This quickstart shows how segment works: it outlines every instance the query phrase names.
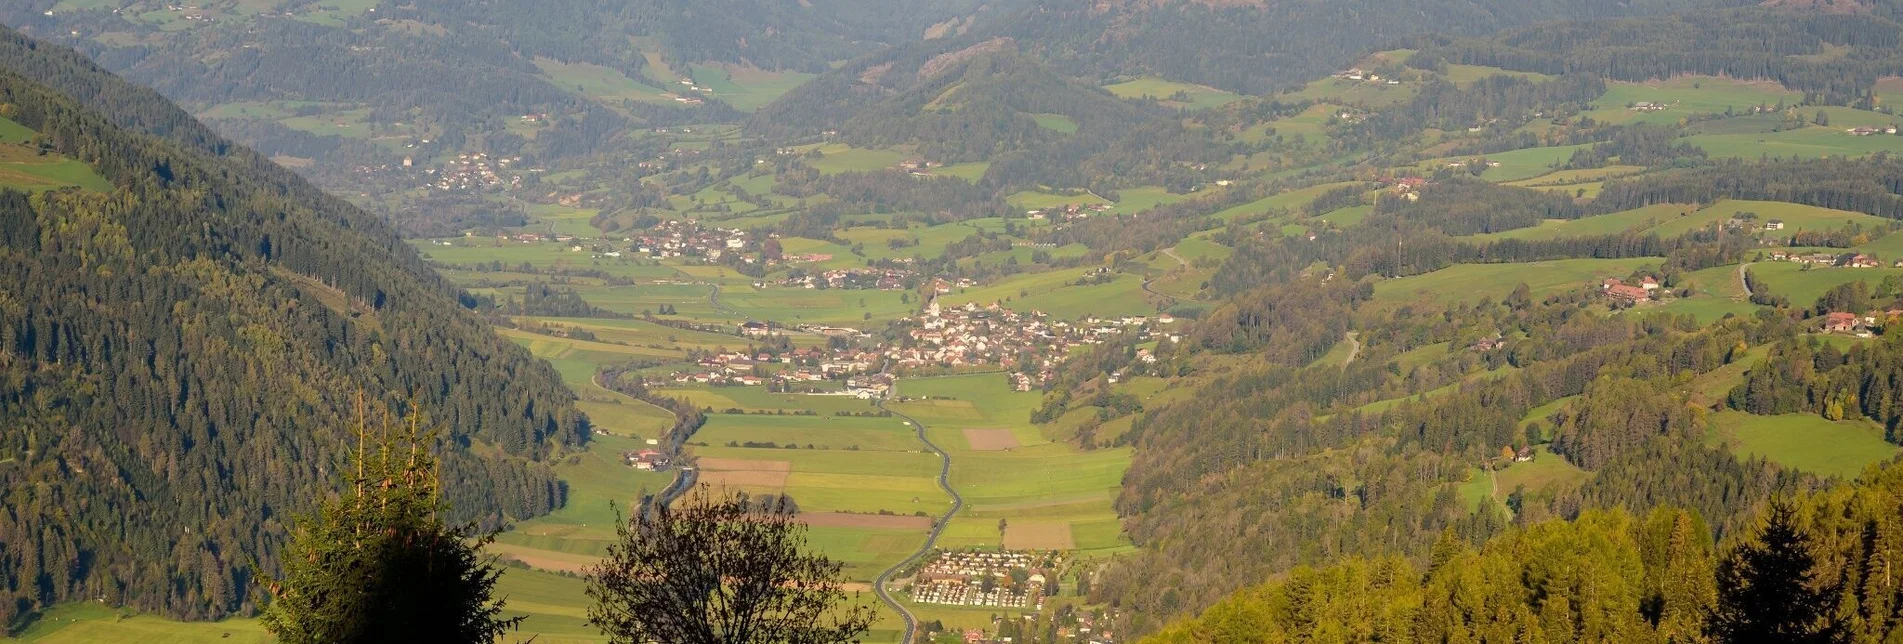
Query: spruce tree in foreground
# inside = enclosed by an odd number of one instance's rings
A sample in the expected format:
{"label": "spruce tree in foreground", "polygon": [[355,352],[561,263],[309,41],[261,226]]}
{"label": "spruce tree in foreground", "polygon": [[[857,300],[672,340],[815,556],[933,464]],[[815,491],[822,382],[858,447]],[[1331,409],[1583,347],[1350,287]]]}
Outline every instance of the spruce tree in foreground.
{"label": "spruce tree in foreground", "polygon": [[1829,626],[1830,598],[1815,588],[1812,569],[1816,562],[1810,535],[1799,525],[1796,506],[1788,500],[1779,499],[1772,502],[1764,525],[1755,538],[1736,546],[1721,564],[1717,573],[1718,603],[1710,624],[1714,635],[1721,642],[1823,643],[1835,640]]}
{"label": "spruce tree in foreground", "polygon": [[588,572],[587,594],[596,602],[589,610],[589,620],[617,643],[724,644],[829,644],[853,641],[871,626],[873,610],[861,604],[843,605],[848,596],[841,588],[843,564],[806,552],[805,528],[787,501],[779,497],[749,498],[743,494],[714,494],[703,488],[672,507],[652,504],[618,527],[619,541],[610,546],[608,558]]}
{"label": "spruce tree in foreground", "polygon": [[272,599],[261,620],[278,641],[286,644],[408,642],[489,643],[518,625],[523,617],[501,618],[502,602],[491,597],[501,569],[480,551],[495,535],[477,531],[474,526],[445,524],[435,462],[428,449],[434,436],[421,430],[421,420],[415,415],[393,426],[387,417],[373,446],[361,420],[358,429],[359,444],[348,487],[335,499],[325,502],[316,514],[302,519],[290,545],[282,553],[283,577],[265,582]]}

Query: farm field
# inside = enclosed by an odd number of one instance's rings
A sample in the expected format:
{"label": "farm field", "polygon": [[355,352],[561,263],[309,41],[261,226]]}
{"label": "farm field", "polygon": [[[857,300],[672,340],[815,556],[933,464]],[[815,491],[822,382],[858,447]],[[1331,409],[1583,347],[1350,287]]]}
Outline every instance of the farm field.
{"label": "farm field", "polygon": [[1000,373],[900,380],[898,395],[923,399],[891,404],[893,409],[924,422],[933,441],[952,455],[952,486],[965,498],[965,509],[950,523],[941,543],[944,547],[1071,549],[1112,553],[1128,547],[1111,506],[1131,457],[1127,448],[1084,451],[1067,444],[1048,441],[1027,419],[1042,396],[1035,393],[1011,391]]}
{"label": "farm field", "polygon": [[1549,219],[1538,225],[1496,233],[1475,235],[1470,238],[1481,240],[1515,239],[1528,240],[1546,240],[1560,238],[1614,234],[1624,231],[1642,231],[1691,213],[1691,207],[1672,204],[1659,204],[1620,212],[1569,220]]}
{"label": "farm field", "polygon": [[1767,233],[1772,236],[1787,236],[1798,231],[1826,231],[1840,229],[1852,223],[1861,225],[1867,230],[1888,230],[1890,220],[1859,213],[1791,203],[1735,200],[1725,200],[1690,215],[1669,220],[1650,230],[1662,237],[1671,237],[1702,228],[1712,223],[1722,222],[1741,213],[1755,213],[1759,222],[1775,219],[1785,222],[1784,231]]}
{"label": "farm field", "polygon": [[1520,283],[1526,283],[1535,298],[1564,290],[1587,287],[1601,278],[1627,275],[1640,266],[1658,263],[1658,258],[1634,258],[1630,259],[1573,259],[1530,263],[1466,264],[1453,266],[1426,274],[1380,281],[1375,284],[1375,301],[1399,302],[1424,299],[1442,302],[1475,301],[1482,297],[1489,297],[1497,301],[1510,293]]}
{"label": "farm field", "polygon": [[1820,475],[1854,478],[1868,465],[1886,460],[1895,454],[1898,448],[1884,440],[1882,428],[1868,421],[1830,421],[1813,414],[1792,414],[1773,416],[1761,416],[1725,410],[1713,416],[1714,433],[1712,439],[1729,446],[1744,456],[1761,456],[1779,464]]}
{"label": "farm field", "polygon": [[1882,152],[1892,153],[1903,152],[1903,136],[1882,135],[1868,136],[1854,136],[1845,132],[1844,128],[1813,126],[1804,128],[1770,133],[1704,134],[1687,137],[1685,141],[1703,148],[1713,158],[1736,158],[1755,160],[1767,156],[1773,158],[1819,158],[1831,156],[1859,157]]}

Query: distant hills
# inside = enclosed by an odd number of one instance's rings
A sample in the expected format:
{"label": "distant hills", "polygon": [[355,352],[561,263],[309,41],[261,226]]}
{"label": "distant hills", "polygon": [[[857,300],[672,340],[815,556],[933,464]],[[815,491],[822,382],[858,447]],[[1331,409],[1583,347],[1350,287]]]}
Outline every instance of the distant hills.
{"label": "distant hills", "polygon": [[0,451],[0,492],[9,511],[0,517],[0,622],[60,601],[100,599],[187,618],[216,618],[252,607],[256,565],[268,570],[295,517],[338,479],[361,391],[371,411],[415,405],[441,425],[445,490],[458,518],[488,525],[539,515],[563,504],[565,492],[543,461],[587,439],[587,424],[553,370],[499,336],[464,305],[462,292],[437,275],[378,218],[324,194],[283,168],[212,133],[156,93],[115,78],[72,51],[0,29],[0,115],[26,146],[85,163],[105,181],[58,189],[0,181],[0,318],[0,413],[9,423]]}

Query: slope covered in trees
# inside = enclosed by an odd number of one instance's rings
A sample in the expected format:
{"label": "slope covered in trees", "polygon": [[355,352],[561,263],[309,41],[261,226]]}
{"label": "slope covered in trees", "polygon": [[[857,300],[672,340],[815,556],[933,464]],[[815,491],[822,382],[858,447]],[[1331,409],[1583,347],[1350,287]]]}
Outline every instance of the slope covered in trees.
{"label": "slope covered in trees", "polygon": [[254,564],[272,572],[288,514],[305,510],[329,488],[350,440],[340,430],[359,390],[369,392],[371,407],[416,407],[447,430],[441,445],[444,498],[462,518],[490,524],[547,513],[563,503],[563,490],[542,460],[587,438],[587,424],[553,370],[494,334],[464,304],[462,292],[437,276],[378,219],[321,192],[265,159],[218,137],[153,92],[122,83],[71,51],[0,31],[0,108],[61,154],[87,162],[115,185],[111,192],[0,193],[0,416],[10,420],[0,451],[0,485],[8,511],[0,516],[0,619],[9,623],[54,601],[97,598],[188,618],[216,617],[252,608]]}
{"label": "slope covered in trees", "polygon": [[1287,579],[1239,592],[1192,619],[1159,632],[1150,642],[1317,641],[1645,641],[1794,642],[1885,641],[1900,632],[1895,613],[1899,590],[1891,577],[1891,561],[1902,518],[1896,510],[1903,494],[1903,468],[1888,465],[1852,485],[1786,498],[1755,514],[1747,530],[1716,545],[1697,513],[1663,508],[1636,517],[1622,510],[1590,512],[1571,522],[1544,522],[1517,529],[1476,548],[1443,536],[1422,564],[1399,559],[1354,559],[1343,564],[1295,570]]}

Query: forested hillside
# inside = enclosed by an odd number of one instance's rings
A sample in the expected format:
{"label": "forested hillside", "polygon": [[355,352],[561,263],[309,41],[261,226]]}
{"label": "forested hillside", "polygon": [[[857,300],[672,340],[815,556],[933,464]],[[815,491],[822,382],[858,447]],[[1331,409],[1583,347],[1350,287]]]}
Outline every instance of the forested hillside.
{"label": "forested hillside", "polygon": [[462,292],[433,273],[376,218],[318,191],[287,171],[216,136],[156,94],[115,79],[73,52],[6,32],[0,35],[0,116],[32,133],[30,145],[88,163],[111,188],[0,193],[0,359],[0,415],[9,419],[0,470],[8,512],[0,518],[0,584],[8,598],[0,607],[8,623],[54,602],[95,598],[189,618],[216,618],[252,607],[257,572],[270,572],[290,519],[336,483],[360,392],[370,412],[416,407],[442,426],[444,493],[460,518],[490,525],[543,514],[562,505],[565,491],[542,460],[587,440],[587,423],[552,370],[500,338],[458,300]]}

